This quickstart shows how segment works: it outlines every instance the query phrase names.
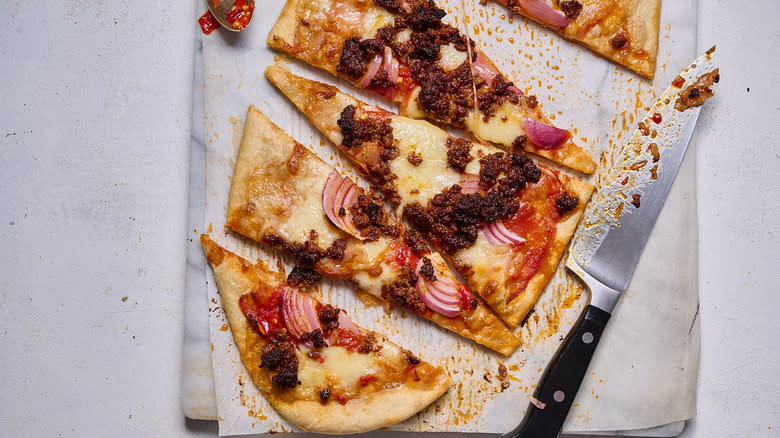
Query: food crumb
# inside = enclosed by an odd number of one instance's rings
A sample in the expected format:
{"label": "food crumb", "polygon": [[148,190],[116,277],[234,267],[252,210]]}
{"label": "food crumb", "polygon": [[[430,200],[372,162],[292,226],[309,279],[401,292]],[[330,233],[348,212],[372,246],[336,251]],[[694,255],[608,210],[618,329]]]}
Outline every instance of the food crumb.
{"label": "food crumb", "polygon": [[220,329],[220,331],[224,332],[228,330],[228,326],[227,324],[223,324]]}
{"label": "food crumb", "polygon": [[639,194],[633,194],[632,197],[632,202],[631,202],[636,208],[640,208],[640,201],[641,195]]}
{"label": "food crumb", "polygon": [[123,296],[121,299],[122,302],[126,302],[128,300],[128,296]]}

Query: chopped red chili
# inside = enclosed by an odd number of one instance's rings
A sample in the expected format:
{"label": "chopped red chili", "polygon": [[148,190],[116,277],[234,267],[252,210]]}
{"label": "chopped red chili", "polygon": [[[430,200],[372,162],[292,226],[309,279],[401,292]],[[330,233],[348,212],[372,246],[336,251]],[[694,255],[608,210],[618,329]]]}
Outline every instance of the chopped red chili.
{"label": "chopped red chili", "polygon": [[662,122],[662,116],[658,113],[654,113],[651,118],[654,123],[659,124]]}
{"label": "chopped red chili", "polygon": [[201,29],[204,34],[208,34],[212,33],[215,29],[219,27],[220,25],[216,19],[210,11],[205,12],[198,20]]}

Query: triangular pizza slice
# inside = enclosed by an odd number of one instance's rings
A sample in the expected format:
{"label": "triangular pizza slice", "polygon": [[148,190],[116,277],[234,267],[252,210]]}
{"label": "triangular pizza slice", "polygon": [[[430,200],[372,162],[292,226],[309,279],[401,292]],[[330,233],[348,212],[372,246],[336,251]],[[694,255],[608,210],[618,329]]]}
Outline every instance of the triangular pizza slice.
{"label": "triangular pizza slice", "polygon": [[253,381],[272,406],[284,417],[302,429],[313,432],[340,434],[363,432],[399,422],[420,411],[441,396],[449,387],[450,379],[442,368],[431,365],[378,333],[361,328],[354,324],[344,310],[320,302],[286,283],[283,274],[271,270],[261,261],[253,264],[220,246],[204,233],[200,242],[213,269],[222,305],[242,361]]}
{"label": "triangular pizza slice", "polygon": [[526,95],[500,72],[485,54],[478,50],[473,42],[456,28],[441,21],[446,13],[431,0],[287,0],[282,13],[270,32],[267,42],[271,46],[316,67],[323,69],[399,104],[399,114],[414,118],[425,118],[440,124],[467,130],[481,140],[497,144],[512,152],[524,151],[533,153],[582,172],[592,173],[597,166],[585,150],[573,142],[570,131],[553,126],[541,110],[535,96]]}
{"label": "triangular pizza slice", "polygon": [[299,264],[287,280],[293,284],[312,283],[321,275],[345,280],[390,306],[399,306],[444,328],[508,356],[520,345],[520,340],[464,285],[453,275],[439,253],[432,251],[419,233],[391,220],[378,195],[365,191],[349,179],[344,177],[290,137],[253,106],[247,110],[246,121],[232,181],[227,214],[227,227],[252,239],[278,249],[294,257]]}
{"label": "triangular pizza slice", "polygon": [[661,0],[493,0],[517,14],[527,17],[551,29],[568,39],[583,45],[609,60],[625,67],[651,80],[654,76],[658,46]]}
{"label": "triangular pizza slice", "polygon": [[512,327],[518,326],[534,305],[556,269],[593,190],[592,186],[532,161],[525,155],[504,152],[492,147],[449,136],[447,132],[427,122],[396,115],[361,102],[331,86],[296,76],[278,64],[267,67],[266,75],[353,163],[372,183],[380,188],[395,206],[451,263],[478,294]]}

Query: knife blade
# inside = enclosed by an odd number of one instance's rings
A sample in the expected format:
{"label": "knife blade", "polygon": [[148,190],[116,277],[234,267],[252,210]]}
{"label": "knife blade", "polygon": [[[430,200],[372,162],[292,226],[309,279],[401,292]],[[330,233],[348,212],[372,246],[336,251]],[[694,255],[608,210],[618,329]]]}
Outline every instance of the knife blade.
{"label": "knife blade", "polygon": [[678,171],[694,129],[700,110],[697,106],[681,111],[675,108],[675,102],[688,85],[715,69],[712,62],[714,46],[680,73],[684,85],[677,78],[663,93],[634,132],[588,206],[572,241],[565,264],[589,289],[589,302],[580,318],[561,345],[542,376],[521,424],[501,438],[542,438],[558,436],[605,327],[621,295],[625,291]]}

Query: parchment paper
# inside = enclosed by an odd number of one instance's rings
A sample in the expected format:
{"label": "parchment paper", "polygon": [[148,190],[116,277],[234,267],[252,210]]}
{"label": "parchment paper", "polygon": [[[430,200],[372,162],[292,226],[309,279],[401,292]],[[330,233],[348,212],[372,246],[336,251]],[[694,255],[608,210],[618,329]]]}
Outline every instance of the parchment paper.
{"label": "parchment paper", "polygon": [[[693,145],[627,291],[606,331],[564,430],[570,432],[609,431],[649,428],[694,416],[699,347],[697,312],[695,183]],[[562,127],[574,127],[574,135],[600,159],[599,173],[590,180],[597,184],[640,117],[681,68],[695,57],[696,0],[668,1],[663,6],[658,67],[652,84],[519,17],[511,17],[499,6],[453,0],[442,5],[450,14],[446,19],[467,32],[521,90],[537,96],[544,110]],[[382,332],[431,362],[446,366],[455,384],[446,395],[423,412],[389,429],[402,431],[505,432],[519,423],[541,372],[588,299],[579,283],[561,268],[520,332],[525,344],[509,359],[488,351],[403,311],[385,314],[380,307],[366,307],[343,282],[324,282],[319,293],[321,299],[347,309],[359,325]],[[265,46],[266,35],[283,4],[282,0],[258,5],[250,29],[239,34],[216,32],[203,38],[203,70],[206,146],[206,195],[205,224],[216,240],[245,257],[287,262],[282,257],[223,229],[230,180],[247,106],[254,104],[290,135],[348,174],[355,175],[348,163],[262,75],[276,54]],[[220,435],[296,430],[271,408],[252,384],[241,363],[219,303],[211,271],[207,269],[212,356]],[[389,109],[396,109],[319,71],[293,63],[294,72],[339,86],[345,91]],[[508,366],[510,387],[504,391],[496,377],[499,362]],[[459,18],[462,9],[469,15],[466,24]]]}

